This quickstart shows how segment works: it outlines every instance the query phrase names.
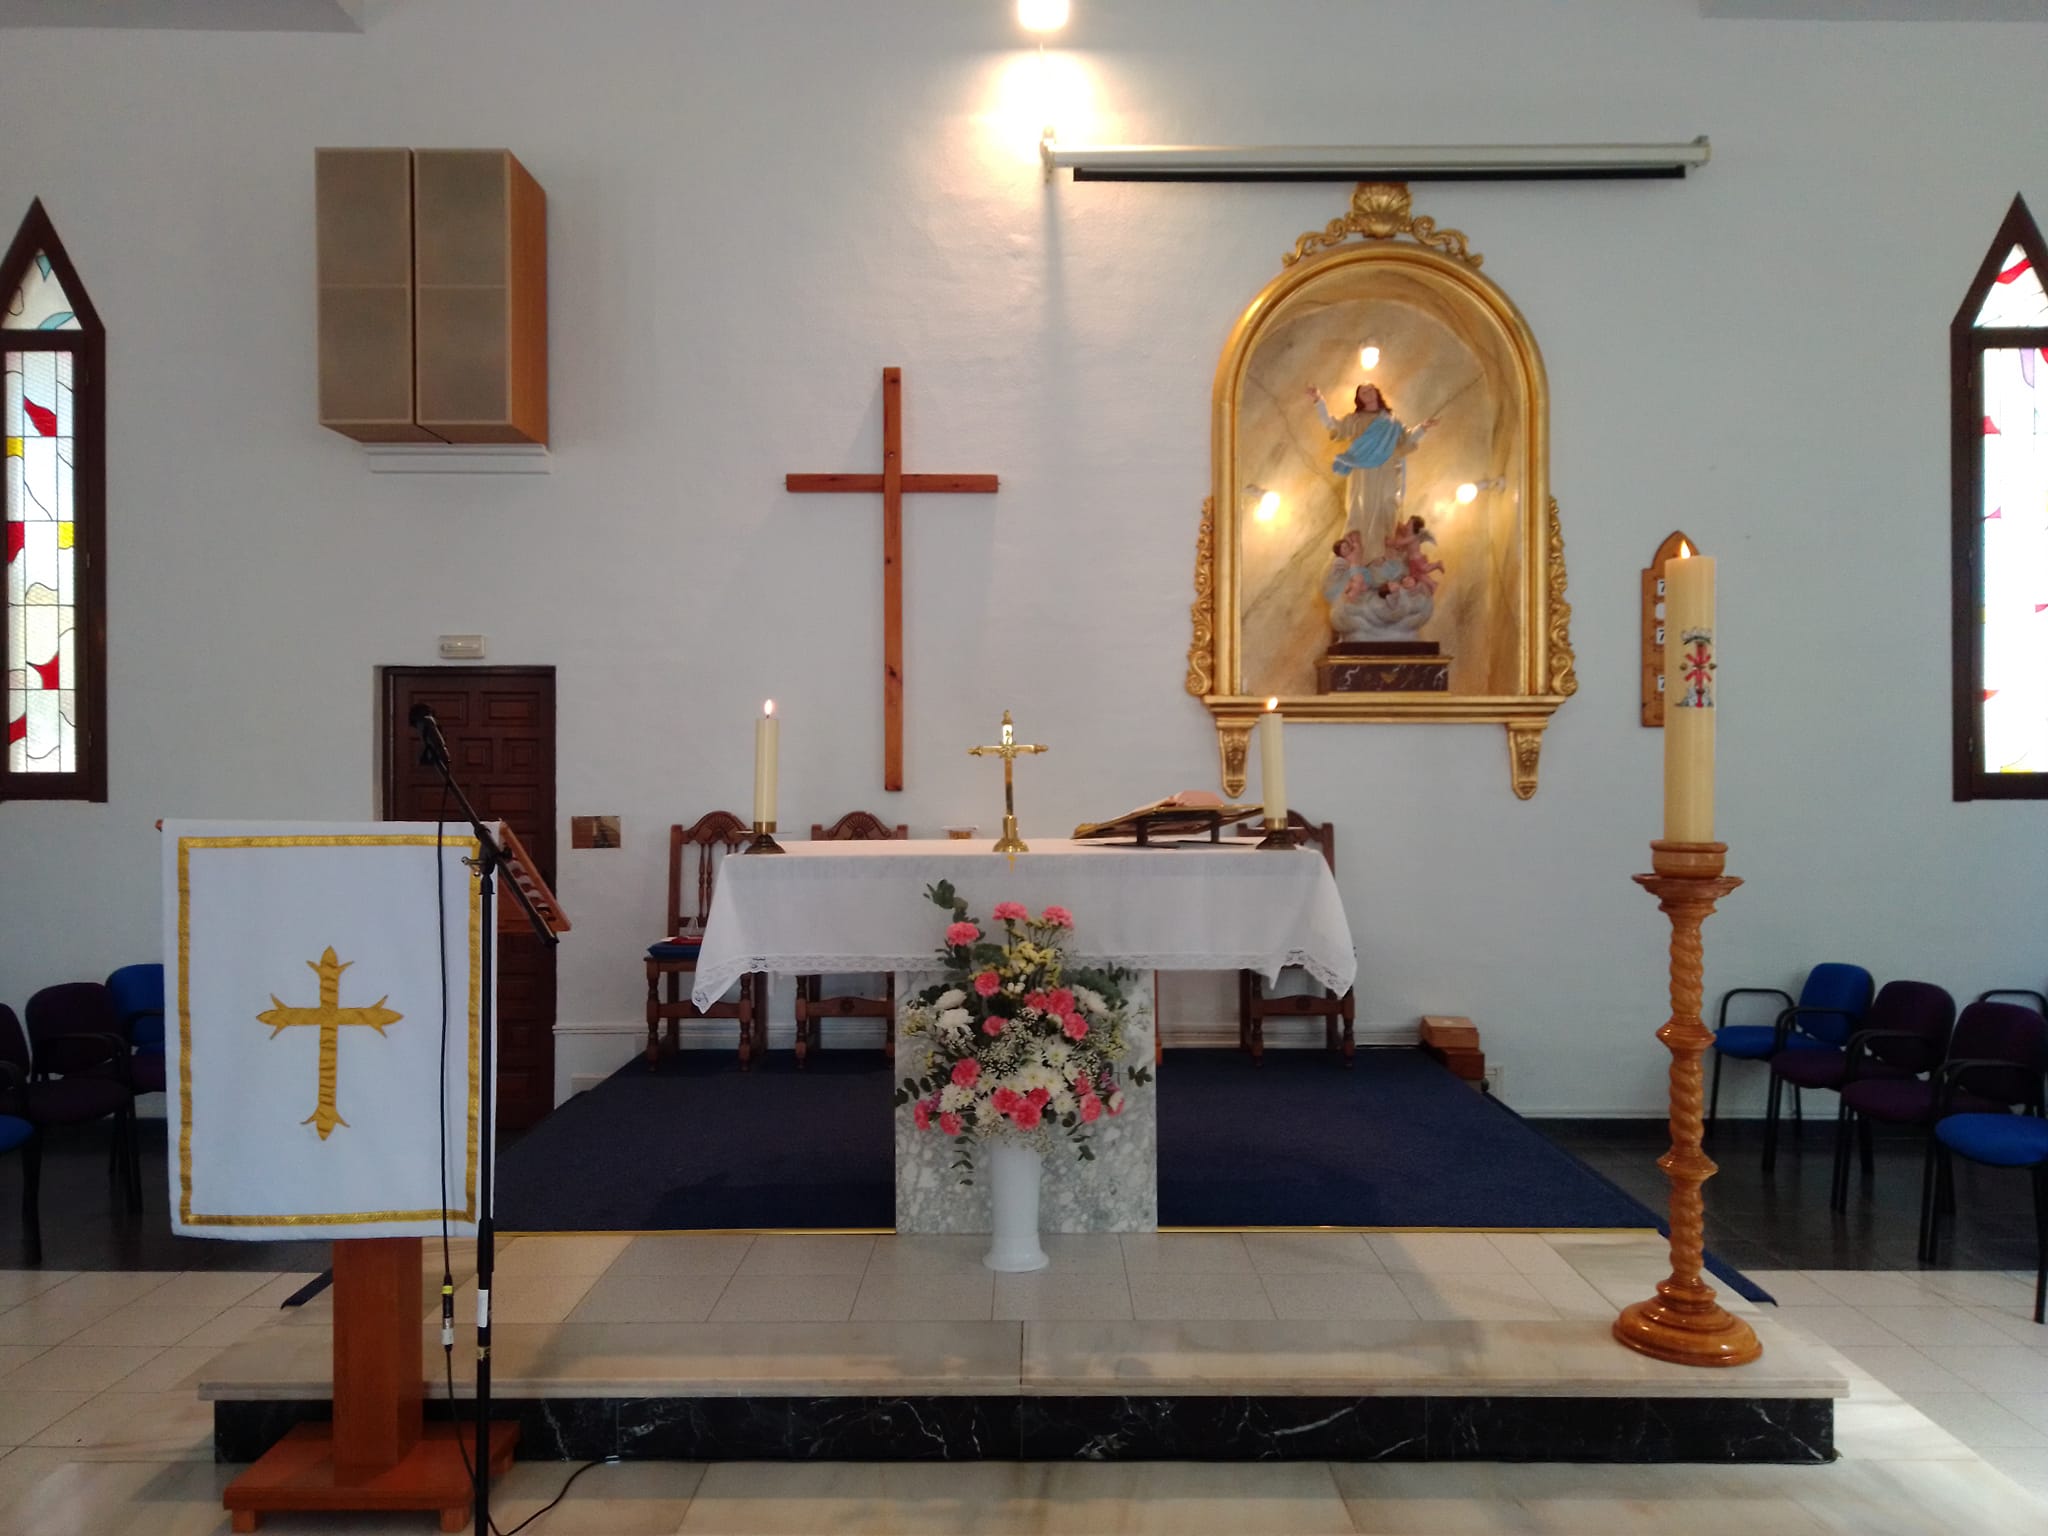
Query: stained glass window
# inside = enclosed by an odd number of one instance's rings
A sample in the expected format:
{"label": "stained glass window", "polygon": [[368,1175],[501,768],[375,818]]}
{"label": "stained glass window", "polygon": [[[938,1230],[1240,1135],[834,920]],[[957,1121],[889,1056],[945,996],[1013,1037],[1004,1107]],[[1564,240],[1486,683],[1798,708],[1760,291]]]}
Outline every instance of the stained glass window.
{"label": "stained glass window", "polygon": [[1955,798],[2048,798],[2048,292],[2043,285],[2042,240],[2022,201],[2016,200],[1952,328],[1956,462],[1955,551],[1957,564]]}
{"label": "stained glass window", "polygon": [[4,520],[7,568],[5,662],[7,745],[0,797],[104,799],[103,688],[98,613],[103,577],[97,557],[102,511],[103,414],[98,393],[103,341],[96,317],[39,203],[33,206],[0,270],[0,292],[8,296],[0,322],[0,440],[4,440]]}

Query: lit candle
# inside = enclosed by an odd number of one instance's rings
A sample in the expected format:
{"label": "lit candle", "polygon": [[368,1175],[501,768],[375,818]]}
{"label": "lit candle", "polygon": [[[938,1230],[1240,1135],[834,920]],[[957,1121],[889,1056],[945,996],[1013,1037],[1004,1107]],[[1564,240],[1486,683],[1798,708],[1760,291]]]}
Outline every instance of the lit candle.
{"label": "lit candle", "polygon": [[1262,776],[1261,781],[1264,821],[1271,828],[1285,825],[1288,813],[1285,779],[1283,739],[1283,717],[1279,711],[1279,699],[1269,698],[1266,712],[1259,724]]}
{"label": "lit candle", "polygon": [[753,818],[757,825],[772,826],[776,819],[777,789],[777,766],[779,723],[774,714],[773,699],[764,702],[762,717],[756,722],[754,802]]}
{"label": "lit candle", "polygon": [[1671,842],[1709,843],[1714,840],[1715,713],[1718,704],[1717,651],[1715,629],[1715,561],[1684,550],[1664,567],[1665,743],[1664,839]]}

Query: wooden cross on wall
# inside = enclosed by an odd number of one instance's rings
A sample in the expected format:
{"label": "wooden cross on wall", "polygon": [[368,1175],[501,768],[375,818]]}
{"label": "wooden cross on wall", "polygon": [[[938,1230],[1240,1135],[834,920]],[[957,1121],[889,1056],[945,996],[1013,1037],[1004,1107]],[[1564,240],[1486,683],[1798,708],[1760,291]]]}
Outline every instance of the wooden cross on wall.
{"label": "wooden cross on wall", "polygon": [[907,493],[995,493],[1000,485],[995,474],[905,474],[902,467],[902,369],[888,366],[883,371],[883,466],[881,474],[845,473],[787,474],[786,489],[794,493],[860,492],[881,494],[883,505],[884,753],[884,787],[891,792],[903,789],[902,498]]}

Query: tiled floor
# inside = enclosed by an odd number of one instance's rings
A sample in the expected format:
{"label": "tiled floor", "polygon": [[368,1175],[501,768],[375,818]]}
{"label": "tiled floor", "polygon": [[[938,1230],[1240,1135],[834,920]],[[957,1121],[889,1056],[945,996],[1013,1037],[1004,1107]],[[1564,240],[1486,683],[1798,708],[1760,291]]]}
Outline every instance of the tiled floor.
{"label": "tiled floor", "polygon": [[[928,1531],[1254,1533],[1682,1532],[1717,1533],[2038,1532],[2048,1513],[2020,1484],[2048,1495],[2048,1330],[2033,1327],[2029,1279],[2007,1271],[1894,1276],[1820,1271],[1759,1274],[1791,1326],[1833,1337],[1853,1395],[1837,1409],[1841,1461],[1825,1468],[1255,1464],[633,1465],[600,1467],[580,1479],[559,1509],[527,1528],[534,1533]],[[973,1316],[1020,1315],[1070,1297],[1119,1317],[1225,1296],[1232,1308],[1297,1306],[1321,1286],[1332,1300],[1414,1317],[1447,1293],[1554,1316],[1636,1297],[1658,1265],[1657,1245],[1618,1236],[1255,1234],[1067,1242],[1055,1270],[1032,1278],[975,1276],[975,1244],[907,1239],[517,1239],[504,1247],[498,1304],[571,1319],[587,1309],[703,1315],[771,1283],[821,1282],[852,1311],[893,1297],[948,1296]],[[303,1274],[0,1274],[0,1447],[0,1533],[10,1536],[225,1532],[218,1496],[234,1470],[210,1463],[210,1414],[190,1385],[213,1340],[269,1319]],[[498,1487],[498,1523],[506,1529],[551,1499],[570,1467],[524,1462]],[[278,1533],[425,1531],[419,1517],[289,1518],[265,1525]],[[811,1300],[791,1289],[781,1304],[793,1310]],[[161,1328],[142,1325],[160,1300]]]}

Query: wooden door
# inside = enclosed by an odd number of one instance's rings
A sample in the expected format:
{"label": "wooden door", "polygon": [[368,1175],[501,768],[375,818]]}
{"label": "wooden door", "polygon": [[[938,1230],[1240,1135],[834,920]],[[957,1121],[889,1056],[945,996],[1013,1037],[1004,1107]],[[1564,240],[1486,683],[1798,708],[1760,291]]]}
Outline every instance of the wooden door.
{"label": "wooden door", "polygon": [[[437,770],[419,761],[418,733],[407,724],[412,706],[424,702],[432,708],[447,740],[456,777],[482,817],[510,824],[551,886],[556,882],[555,679],[552,667],[391,667],[383,670],[382,708],[384,814],[388,819],[431,821],[460,814],[445,797]],[[530,932],[500,932],[497,953],[497,1116],[502,1130],[523,1130],[547,1114],[553,1106],[556,953]],[[500,905],[512,902],[500,883]]]}

